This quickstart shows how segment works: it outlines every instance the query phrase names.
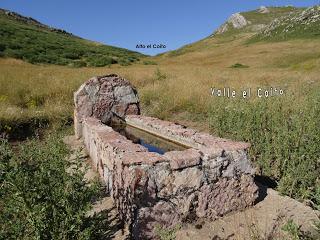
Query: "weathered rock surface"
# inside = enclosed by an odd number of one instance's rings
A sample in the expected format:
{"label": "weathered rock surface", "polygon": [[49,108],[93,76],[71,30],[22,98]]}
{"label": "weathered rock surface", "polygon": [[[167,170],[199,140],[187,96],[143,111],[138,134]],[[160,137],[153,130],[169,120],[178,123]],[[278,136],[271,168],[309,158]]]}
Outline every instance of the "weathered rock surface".
{"label": "weathered rock surface", "polygon": [[136,89],[126,80],[114,74],[104,76],[98,77],[93,77],[80,86],[79,90],[74,95],[75,111],[74,118],[76,135],[81,138],[81,123],[84,118],[89,117],[95,117],[108,125],[113,118],[123,118],[128,114],[140,114],[139,100]]}
{"label": "weathered rock surface", "polygon": [[193,149],[186,149],[188,150],[180,151],[173,151],[165,153],[164,156],[166,158],[170,161],[170,165],[172,169],[176,170],[178,169],[182,169],[188,167],[199,165],[201,161],[201,154],[197,151]]}
{"label": "weathered rock surface", "polygon": [[229,17],[227,21],[218,28],[215,33],[217,34],[221,34],[229,30],[230,27],[232,27],[236,29],[240,29],[243,28],[249,24],[250,24],[250,22],[246,20],[246,18],[242,15],[239,13],[234,13]]}
{"label": "weathered rock surface", "polygon": [[239,13],[236,13],[231,15],[227,22],[232,24],[233,27],[237,29],[239,29],[245,27],[248,23],[248,22],[245,18],[244,16]]}
{"label": "weathered rock surface", "polygon": [[258,10],[259,13],[261,13],[265,14],[270,12],[270,11],[267,7],[263,6],[260,6]]}
{"label": "weathered rock surface", "polygon": [[138,115],[128,115],[125,119],[128,125],[132,125],[154,134],[170,140],[176,142],[181,143],[192,148],[200,149],[205,153],[215,154],[219,155],[222,150],[241,150],[249,148],[250,144],[242,142],[238,142],[227,139],[219,138],[206,133],[199,132],[193,129],[187,128],[185,126],[151,117]]}

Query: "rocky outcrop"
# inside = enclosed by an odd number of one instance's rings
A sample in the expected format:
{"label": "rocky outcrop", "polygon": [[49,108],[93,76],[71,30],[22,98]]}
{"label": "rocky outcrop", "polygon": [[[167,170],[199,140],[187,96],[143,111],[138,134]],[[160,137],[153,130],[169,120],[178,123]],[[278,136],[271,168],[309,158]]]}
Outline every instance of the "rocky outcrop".
{"label": "rocky outcrop", "polygon": [[140,114],[139,100],[136,89],[126,80],[114,74],[104,76],[91,78],[83,84],[80,87],[74,95],[75,111],[74,118],[75,130],[77,137],[81,137],[82,130],[81,129],[81,123],[84,118],[89,117],[94,117],[100,120],[104,123],[108,124],[116,118],[123,119],[128,114]]}
{"label": "rocky outcrop", "polygon": [[230,27],[232,27],[236,29],[240,29],[243,28],[249,24],[251,23],[249,22],[248,22],[244,16],[239,13],[234,13],[236,14],[232,14],[228,19],[227,22],[220,26],[215,33],[217,34],[221,34],[229,30]]}
{"label": "rocky outcrop", "polygon": [[270,13],[270,11],[267,7],[263,6],[260,6],[258,10],[258,12],[263,14]]}
{"label": "rocky outcrop", "polygon": [[248,21],[246,20],[244,16],[239,13],[236,13],[231,15],[227,22],[231,24],[234,28],[239,29],[245,27],[247,24],[248,26]]}

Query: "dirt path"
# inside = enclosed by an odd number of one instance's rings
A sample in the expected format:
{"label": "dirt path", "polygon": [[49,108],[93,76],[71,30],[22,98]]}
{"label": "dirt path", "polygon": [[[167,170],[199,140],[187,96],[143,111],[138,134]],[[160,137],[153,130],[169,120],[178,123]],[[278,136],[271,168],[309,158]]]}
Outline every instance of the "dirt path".
{"label": "dirt path", "polygon": [[[227,239],[235,239],[239,240],[254,239],[290,239],[288,234],[281,229],[290,219],[300,227],[301,231],[315,233],[314,221],[319,220],[320,213],[301,203],[293,199],[286,196],[280,196],[278,192],[272,189],[261,186],[261,199],[256,205],[243,211],[230,214],[214,221],[199,220],[195,223],[189,224],[184,224],[176,234],[176,239],[191,240],[203,240],[210,239],[214,240]],[[72,151],[71,159],[77,156],[85,160],[89,167],[86,172],[86,179],[91,180],[99,176],[90,166],[90,160],[81,141],[76,140],[74,136],[67,136],[63,141],[68,145]],[[114,226],[112,227],[117,227],[117,214],[111,197],[106,197],[93,204],[93,209],[87,214],[92,214],[107,211],[111,214],[108,215],[110,221]],[[117,229],[113,238],[118,240],[125,239],[128,235],[128,230]]]}
{"label": "dirt path", "polygon": [[241,212],[233,213],[217,220],[210,222],[211,221],[198,222],[198,224],[189,224],[181,229],[177,234],[177,239],[193,239],[191,240],[204,239],[290,239],[287,233],[280,229],[289,221],[287,220],[292,219],[294,223],[301,227],[301,231],[315,233],[313,222],[318,219],[319,213],[291,198],[284,196],[280,196],[278,192],[271,189],[266,189],[266,195],[263,200],[256,204],[256,205]]}

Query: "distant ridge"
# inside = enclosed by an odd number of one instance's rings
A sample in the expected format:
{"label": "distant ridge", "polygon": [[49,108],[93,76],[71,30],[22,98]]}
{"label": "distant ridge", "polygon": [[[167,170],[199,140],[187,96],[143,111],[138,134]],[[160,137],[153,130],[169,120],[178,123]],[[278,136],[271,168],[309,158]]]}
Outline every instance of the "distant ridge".
{"label": "distant ridge", "polygon": [[17,21],[19,21],[26,24],[30,24],[38,27],[46,29],[50,31],[64,34],[80,38],[80,37],[61,29],[51,27],[40,22],[33,18],[24,16],[17,13],[16,12],[0,8],[0,13],[4,14],[13,19]]}

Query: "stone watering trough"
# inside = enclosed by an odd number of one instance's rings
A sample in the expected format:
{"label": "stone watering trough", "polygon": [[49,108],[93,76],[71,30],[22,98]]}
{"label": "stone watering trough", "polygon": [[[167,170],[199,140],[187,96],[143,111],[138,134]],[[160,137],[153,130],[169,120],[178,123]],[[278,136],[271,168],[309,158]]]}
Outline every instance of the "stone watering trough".
{"label": "stone watering trough", "polygon": [[[99,173],[108,191],[114,200],[121,221],[129,226],[131,235],[135,239],[155,239],[155,228],[170,228],[184,221],[191,221],[198,218],[215,219],[230,212],[243,209],[254,204],[258,196],[258,189],[253,179],[254,170],[248,160],[247,151],[249,144],[220,138],[188,128],[178,124],[140,115],[139,99],[135,88],[126,80],[117,75],[112,74],[101,77],[95,77],[84,83],[74,95],[75,107],[75,133],[78,138],[82,138],[92,161],[92,165]],[[114,123],[127,124],[126,128],[115,129]],[[148,142],[146,138],[155,139]]]}

